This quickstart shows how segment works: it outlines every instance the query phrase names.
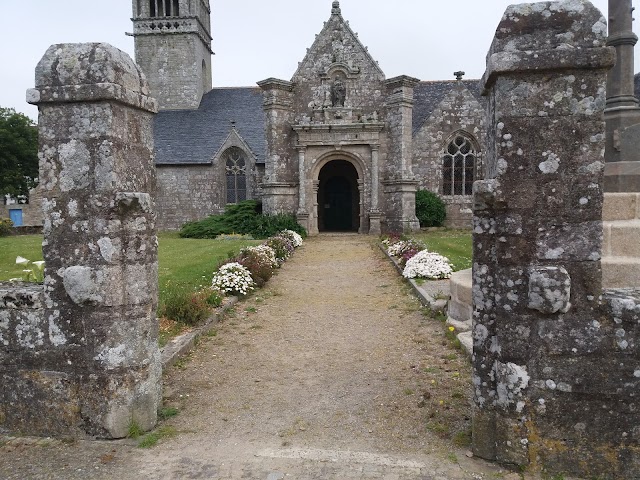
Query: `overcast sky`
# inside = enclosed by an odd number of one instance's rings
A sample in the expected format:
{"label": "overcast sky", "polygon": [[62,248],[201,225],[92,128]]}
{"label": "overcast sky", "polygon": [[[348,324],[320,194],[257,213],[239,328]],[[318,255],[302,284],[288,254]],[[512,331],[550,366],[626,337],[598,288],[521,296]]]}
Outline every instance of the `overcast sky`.
{"label": "overcast sky", "polygon": [[[342,15],[379,63],[388,78],[404,74],[427,80],[452,79],[454,70],[464,70],[469,78],[479,78],[484,71],[486,53],[503,12],[515,0],[341,0]],[[211,0],[213,48],[216,54],[213,59],[213,86],[248,86],[271,76],[289,80],[331,12],[331,0]],[[34,68],[50,44],[70,42],[108,42],[133,56],[133,39],[124,34],[131,31],[131,0],[25,0],[17,1],[1,0],[4,21],[0,34],[0,106],[13,108],[36,119],[37,109],[25,103],[25,90],[33,86]],[[600,11],[606,12],[607,0],[593,0]],[[640,45],[636,53],[636,71],[640,70]],[[634,0],[634,6],[640,6],[640,0]]]}

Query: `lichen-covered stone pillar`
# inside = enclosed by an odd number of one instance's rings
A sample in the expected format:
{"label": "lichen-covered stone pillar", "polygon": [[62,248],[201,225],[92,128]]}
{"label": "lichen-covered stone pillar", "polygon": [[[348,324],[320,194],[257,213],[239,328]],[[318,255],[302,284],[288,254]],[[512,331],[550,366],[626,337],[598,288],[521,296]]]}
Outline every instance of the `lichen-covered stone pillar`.
{"label": "lichen-covered stone pillar", "polygon": [[632,0],[609,0],[609,33],[607,44],[616,49],[616,64],[609,72],[607,86],[607,104],[605,112],[605,119],[607,124],[605,182],[605,191],[610,192],[640,192],[640,107],[634,91],[634,48],[639,38],[633,33],[633,13]]}
{"label": "lichen-covered stone pillar", "polygon": [[39,341],[24,352],[9,378],[3,377],[3,388],[15,391],[18,405],[14,405],[24,420],[20,432],[38,435],[73,435],[82,433],[103,438],[124,438],[133,422],[143,429],[153,429],[161,396],[161,370],[156,313],[158,293],[157,246],[154,206],[155,182],[152,123],[157,107],[142,72],[126,54],[107,44],[61,44],[50,47],[36,68],[36,86],[27,93],[28,102],[39,106],[40,184],[43,193],[44,231],[43,255],[46,262],[43,324],[37,326]]}
{"label": "lichen-covered stone pillar", "polygon": [[295,152],[293,148],[293,84],[288,81],[271,78],[257,83],[263,91],[264,100],[263,105],[266,116],[266,124],[265,129],[267,144],[267,154],[263,187],[263,209],[266,214],[289,213],[296,213],[297,209],[296,200],[298,183],[293,172],[298,171]]}
{"label": "lichen-covered stone pillar", "polygon": [[389,143],[387,162],[390,174],[383,183],[385,187],[384,191],[387,197],[387,230],[395,232],[411,232],[419,229],[419,224],[415,211],[415,195],[418,183],[412,172],[411,162],[413,135],[412,129],[413,107],[413,90],[420,80],[406,76],[400,76],[386,81],[385,84],[390,93],[387,99],[387,116]]}
{"label": "lichen-covered stone pillar", "polygon": [[379,209],[379,155],[380,145],[376,144],[370,146],[371,150],[372,163],[371,176],[371,209],[369,213],[369,234],[374,235],[379,235],[381,232],[381,213]]}
{"label": "lichen-covered stone pillar", "polygon": [[621,460],[633,455],[638,433],[626,419],[638,420],[633,368],[638,357],[617,347],[614,322],[600,311],[602,221],[605,84],[607,71],[614,63],[614,51],[606,46],[606,20],[587,0],[565,0],[510,6],[504,14],[491,47],[483,83],[489,99],[487,179],[475,183],[473,293],[474,319],[473,385],[474,389],[473,450],[477,456],[555,473],[573,473],[586,478],[634,478],[622,475]]}
{"label": "lichen-covered stone pillar", "polygon": [[298,186],[298,208],[296,218],[299,224],[309,231],[309,213],[307,207],[307,198],[306,191],[307,187],[305,155],[306,153],[306,147],[302,146],[297,146],[298,156],[298,175],[299,179]]}

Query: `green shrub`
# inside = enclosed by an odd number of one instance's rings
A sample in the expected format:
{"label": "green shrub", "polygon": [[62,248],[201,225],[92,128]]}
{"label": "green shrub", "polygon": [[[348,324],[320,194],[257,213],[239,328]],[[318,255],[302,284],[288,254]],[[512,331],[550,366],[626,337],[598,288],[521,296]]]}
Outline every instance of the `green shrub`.
{"label": "green shrub", "polygon": [[444,202],[435,194],[427,190],[418,190],[416,193],[416,214],[421,227],[437,227],[442,226],[446,217],[446,208]]}
{"label": "green shrub", "polygon": [[254,238],[261,239],[274,235],[285,229],[294,231],[305,237],[307,232],[297,223],[294,214],[265,215],[261,214],[261,204],[251,199],[237,204],[227,206],[224,214],[211,216],[200,221],[185,223],[180,232],[180,236],[187,238],[216,238],[220,235],[238,234],[243,235],[250,235]]}
{"label": "green shrub", "polygon": [[13,223],[10,219],[4,218],[0,218],[0,237],[7,236],[11,234],[13,229]]}
{"label": "green shrub", "polygon": [[[211,303],[222,302],[218,294],[209,289],[198,292],[194,292],[183,286],[170,287],[165,297],[161,310],[161,315],[172,320],[188,325],[197,325],[207,318],[210,313]],[[213,299],[217,296],[218,300]]]}
{"label": "green shrub", "polygon": [[306,238],[307,234],[306,230],[300,225],[298,224],[294,215],[290,214],[278,214],[276,215],[261,215],[257,217],[255,230],[251,232],[254,238],[262,239],[277,235],[284,230],[291,230]]}

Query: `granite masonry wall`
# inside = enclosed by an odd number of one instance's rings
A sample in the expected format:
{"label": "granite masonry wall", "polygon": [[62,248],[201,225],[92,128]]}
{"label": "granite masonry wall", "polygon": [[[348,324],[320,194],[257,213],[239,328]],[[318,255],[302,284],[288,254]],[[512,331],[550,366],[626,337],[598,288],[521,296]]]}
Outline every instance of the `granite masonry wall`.
{"label": "granite masonry wall", "polygon": [[140,70],[126,54],[106,44],[61,44],[50,47],[36,68],[36,87],[28,92],[27,100],[39,107],[40,179],[44,217],[43,255],[46,262],[44,286],[3,286],[0,290],[0,375],[3,387],[0,396],[0,430],[29,435],[88,435],[103,438],[124,438],[133,421],[143,429],[154,427],[161,394],[161,368],[157,337],[157,243],[154,207],[155,186],[152,121],[157,105]]}
{"label": "granite masonry wall", "polygon": [[443,158],[448,146],[459,133],[470,139],[474,146],[477,154],[476,178],[483,178],[483,156],[485,148],[484,144],[486,135],[485,116],[485,107],[475,98],[461,80],[450,93],[446,95],[424,124],[415,133],[413,141],[413,172],[419,181],[419,188],[428,190],[441,196],[447,207],[446,226],[453,228],[470,228],[472,221],[472,208],[473,200],[470,195],[444,195],[442,186],[443,176]]}
{"label": "granite masonry wall", "polygon": [[606,72],[614,63],[614,51],[606,46],[606,19],[586,0],[567,0],[510,6],[504,14],[489,53],[484,83],[489,98],[487,180],[475,183],[473,293],[474,319],[473,383],[474,387],[473,450],[476,456],[554,473],[574,474],[583,478],[640,479],[640,407],[638,400],[640,365],[637,344],[640,334],[640,290],[601,291],[602,212],[605,127],[603,120]]}

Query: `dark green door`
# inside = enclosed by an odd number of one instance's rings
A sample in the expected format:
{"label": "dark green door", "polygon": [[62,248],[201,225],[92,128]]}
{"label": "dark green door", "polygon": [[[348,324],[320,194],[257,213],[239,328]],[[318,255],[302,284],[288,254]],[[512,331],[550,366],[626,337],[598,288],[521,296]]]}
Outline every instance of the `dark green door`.
{"label": "dark green door", "polygon": [[352,231],[352,206],[352,194],[350,182],[344,177],[333,177],[328,179],[325,188],[325,229],[331,231]]}

